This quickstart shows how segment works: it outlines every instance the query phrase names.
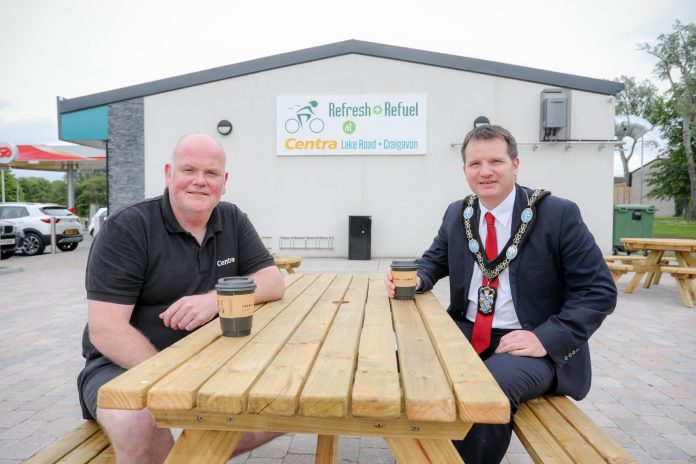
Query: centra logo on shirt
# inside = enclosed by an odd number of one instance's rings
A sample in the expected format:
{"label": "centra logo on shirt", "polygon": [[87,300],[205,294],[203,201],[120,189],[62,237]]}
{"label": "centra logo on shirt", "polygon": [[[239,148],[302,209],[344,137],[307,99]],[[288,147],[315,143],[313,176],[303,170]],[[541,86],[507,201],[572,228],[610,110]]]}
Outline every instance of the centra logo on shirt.
{"label": "centra logo on shirt", "polygon": [[217,266],[219,267],[227,265],[235,262],[235,258],[233,257],[231,257],[226,259],[217,261]]}

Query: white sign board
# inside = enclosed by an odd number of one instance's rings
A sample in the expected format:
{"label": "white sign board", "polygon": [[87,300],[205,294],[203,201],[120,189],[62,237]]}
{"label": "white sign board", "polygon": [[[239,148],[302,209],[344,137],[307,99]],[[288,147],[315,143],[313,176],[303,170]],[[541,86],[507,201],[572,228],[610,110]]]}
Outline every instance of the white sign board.
{"label": "white sign board", "polygon": [[427,152],[427,99],[425,94],[373,94],[367,95],[277,96],[277,155],[282,156],[331,155],[421,155]]}

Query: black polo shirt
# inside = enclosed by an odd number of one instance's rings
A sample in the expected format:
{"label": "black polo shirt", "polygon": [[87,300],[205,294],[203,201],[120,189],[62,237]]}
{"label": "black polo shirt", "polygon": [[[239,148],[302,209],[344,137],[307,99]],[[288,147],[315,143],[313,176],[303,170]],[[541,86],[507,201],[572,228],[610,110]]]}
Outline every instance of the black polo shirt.
{"label": "black polo shirt", "polygon": [[[144,334],[159,351],[190,333],[185,330],[173,330],[165,326],[158,315],[183,296],[207,293],[213,289],[218,279],[222,277],[249,275],[263,268],[274,265],[274,261],[246,215],[235,204],[220,202],[214,209],[209,220],[205,236],[200,246],[195,238],[177,223],[170,205],[168,191],[164,195],[134,204],[110,216],[95,239],[89,254],[85,280],[88,299],[121,304],[134,304],[130,323]],[[87,326],[83,338],[83,355],[89,360],[102,356],[89,340]]]}

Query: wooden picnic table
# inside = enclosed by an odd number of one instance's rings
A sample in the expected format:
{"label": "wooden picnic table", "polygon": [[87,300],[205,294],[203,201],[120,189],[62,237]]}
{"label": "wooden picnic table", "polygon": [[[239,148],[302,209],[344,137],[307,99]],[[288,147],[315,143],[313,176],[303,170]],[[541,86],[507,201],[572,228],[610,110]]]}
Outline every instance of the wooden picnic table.
{"label": "wooden picnic table", "polygon": [[[648,253],[644,261],[632,264],[632,269],[635,274],[624,291],[628,293],[632,293],[645,275],[643,287],[648,289],[655,281],[656,277],[663,273],[670,273],[676,280],[683,305],[687,307],[693,307],[696,296],[696,291],[693,284],[696,277],[696,261],[691,254],[696,252],[696,240],[688,239],[654,238],[622,238],[625,249],[638,250],[646,250]],[[675,255],[676,264],[664,266],[661,262],[666,251],[672,251]]]}
{"label": "wooden picnic table", "polygon": [[97,402],[100,408],[139,409],[148,406],[160,427],[184,428],[166,462],[226,462],[245,430],[317,434],[317,462],[332,463],[336,460],[338,436],[383,436],[398,462],[462,463],[450,440],[464,438],[473,423],[508,423],[510,412],[508,400],[454,322],[430,292],[416,296],[415,302],[388,299],[382,275],[318,274],[292,274],[287,276],[285,298],[256,307],[249,337],[223,337],[217,319],[101,387]]}
{"label": "wooden picnic table", "polygon": [[279,269],[284,269],[289,274],[295,273],[294,269],[300,266],[302,260],[301,256],[274,256],[274,260],[276,265]]}

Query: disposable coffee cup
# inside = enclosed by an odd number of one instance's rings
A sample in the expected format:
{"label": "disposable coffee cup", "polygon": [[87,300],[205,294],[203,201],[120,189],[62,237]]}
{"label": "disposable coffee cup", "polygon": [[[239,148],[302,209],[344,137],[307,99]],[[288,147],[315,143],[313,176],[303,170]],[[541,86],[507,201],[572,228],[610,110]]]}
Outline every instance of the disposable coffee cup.
{"label": "disposable coffee cup", "polygon": [[417,283],[417,265],[415,261],[411,260],[405,260],[403,261],[395,261],[391,262],[392,280],[395,286],[395,299],[400,300],[405,300],[414,299]]}
{"label": "disposable coffee cup", "polygon": [[251,277],[226,277],[218,280],[215,288],[217,293],[219,316],[223,336],[238,337],[245,336],[250,334],[252,326],[254,303],[254,294],[256,285]]}

